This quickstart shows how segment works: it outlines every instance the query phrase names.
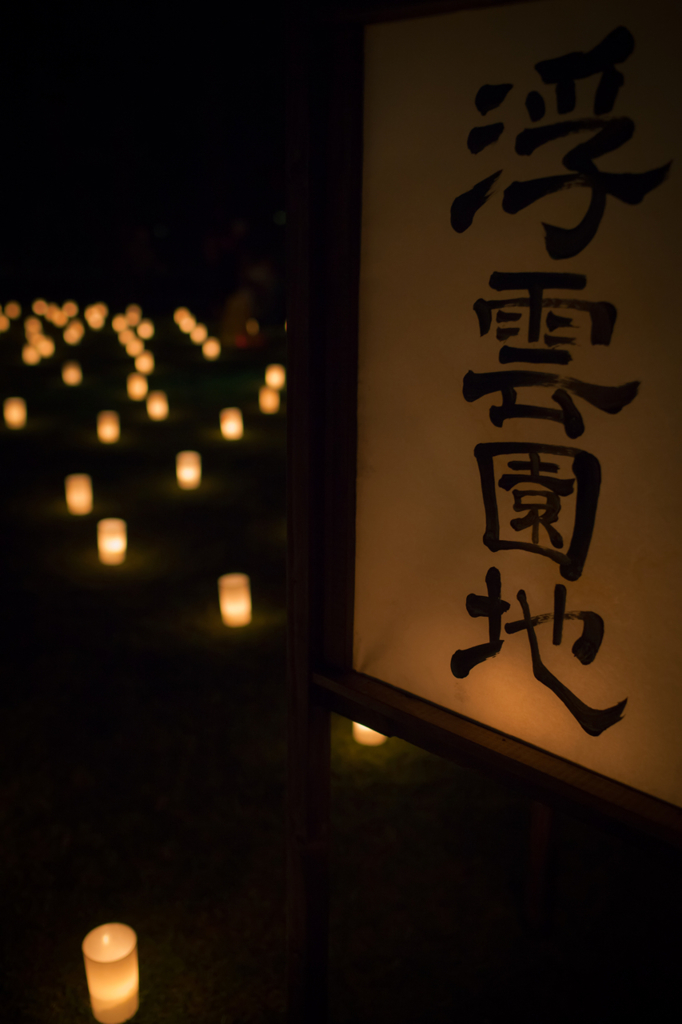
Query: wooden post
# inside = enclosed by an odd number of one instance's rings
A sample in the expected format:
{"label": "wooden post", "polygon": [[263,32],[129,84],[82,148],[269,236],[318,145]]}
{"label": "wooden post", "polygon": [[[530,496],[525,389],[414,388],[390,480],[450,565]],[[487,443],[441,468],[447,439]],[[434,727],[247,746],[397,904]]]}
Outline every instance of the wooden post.
{"label": "wooden post", "polygon": [[526,920],[531,930],[537,933],[546,931],[549,925],[549,861],[551,848],[553,813],[552,808],[541,801],[533,800],[531,804],[531,813],[529,833],[529,843],[524,908]]}

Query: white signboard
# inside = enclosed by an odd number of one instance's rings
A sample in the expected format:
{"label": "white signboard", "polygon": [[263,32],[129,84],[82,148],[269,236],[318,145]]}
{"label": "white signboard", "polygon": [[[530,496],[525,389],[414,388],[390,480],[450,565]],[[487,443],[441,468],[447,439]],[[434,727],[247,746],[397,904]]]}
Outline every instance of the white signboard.
{"label": "white signboard", "polygon": [[678,321],[682,194],[681,80],[674,4],[559,0],[489,8],[371,26],[366,31],[365,134],[360,319],[358,483],[354,668],[664,800],[682,805],[682,602],[680,595],[682,360]]}

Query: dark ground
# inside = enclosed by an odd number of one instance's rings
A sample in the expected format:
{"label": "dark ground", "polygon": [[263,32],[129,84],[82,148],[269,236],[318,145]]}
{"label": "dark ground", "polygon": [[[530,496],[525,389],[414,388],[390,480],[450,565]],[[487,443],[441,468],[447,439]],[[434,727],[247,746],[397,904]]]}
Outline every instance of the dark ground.
{"label": "dark ground", "polygon": [[[172,415],[166,423],[151,423],[142,405],[127,401],[123,383],[131,364],[109,329],[31,369],[19,363],[20,328],[0,337],[1,394],[26,396],[30,423],[22,433],[0,427],[2,592],[0,760],[0,927],[2,1024],[74,1024],[91,1019],[79,943],[90,927],[121,919],[139,931],[142,1024],[265,1024],[284,1021],[284,642],[284,414],[265,418],[256,407],[264,364],[284,357],[284,333],[272,331],[265,348],[226,352],[220,362],[209,365],[167,318],[157,320],[153,385],[168,390]],[[373,750],[353,744],[349,723],[335,718],[333,734],[333,891],[331,937],[331,1024],[410,1024],[658,1020],[678,988],[682,881],[678,856],[561,818],[554,864],[554,927],[547,936],[532,936],[520,914],[529,815],[526,799],[395,739]],[[255,621],[243,630],[228,630],[219,619],[216,578],[233,569],[251,574]],[[117,514],[129,521],[129,557],[121,567],[102,567],[96,557],[95,520]],[[78,470],[93,474],[96,509],[86,518],[68,516],[63,497],[63,476]],[[205,481],[197,492],[180,492],[174,480],[174,452],[190,446],[202,451]],[[99,445],[94,432],[95,412],[112,406],[122,413],[122,440],[115,446]],[[243,442],[227,443],[218,431],[218,409],[241,404],[247,428]],[[86,378],[79,389],[62,385],[58,365],[66,356],[81,358]]]}

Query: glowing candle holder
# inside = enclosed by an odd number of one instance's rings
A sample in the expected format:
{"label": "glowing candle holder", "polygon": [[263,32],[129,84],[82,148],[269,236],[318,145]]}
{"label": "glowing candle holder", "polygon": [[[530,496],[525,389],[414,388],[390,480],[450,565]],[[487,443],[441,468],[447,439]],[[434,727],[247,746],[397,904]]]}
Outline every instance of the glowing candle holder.
{"label": "glowing candle holder", "polygon": [[120,334],[120,333],[128,328],[128,322],[126,318],[123,314],[116,314],[112,319],[112,327],[115,332]]}
{"label": "glowing candle holder", "polygon": [[125,317],[128,324],[133,327],[139,324],[142,316],[142,311],[138,304],[131,304],[126,307],[125,313]]}
{"label": "glowing candle holder", "polygon": [[65,479],[65,487],[66,501],[69,512],[73,515],[88,515],[93,509],[93,499],[92,482],[89,474],[69,474]]}
{"label": "glowing candle holder", "polygon": [[131,357],[136,359],[144,350],[144,342],[135,336],[132,331],[126,331],[120,336],[121,343],[123,344],[123,334],[130,334],[132,337],[125,343],[126,353]]}
{"label": "glowing candle holder", "polygon": [[62,378],[64,383],[69,386],[76,386],[81,384],[83,377],[82,370],[79,362],[75,361],[66,361],[62,367]]}
{"label": "glowing candle holder", "polygon": [[148,340],[152,338],[155,332],[154,323],[148,319],[142,319],[137,328],[137,333],[139,337],[145,340]]}
{"label": "glowing candle holder", "polygon": [[62,307],[62,312],[69,318],[77,317],[79,310],[78,304],[74,300],[69,300],[64,303]]}
{"label": "glowing candle holder", "polygon": [[73,319],[63,331],[63,337],[65,342],[70,345],[78,345],[84,336],[85,330],[83,323],[78,319]]}
{"label": "glowing candle holder", "polygon": [[26,403],[24,399],[20,397],[9,397],[4,400],[3,405],[3,413],[6,426],[10,429],[21,429],[25,426],[27,419],[27,412]]}
{"label": "glowing candle holder", "polygon": [[24,328],[27,339],[36,334],[42,333],[42,324],[39,318],[34,316],[28,316],[24,322]]}
{"label": "glowing candle holder", "polygon": [[7,317],[11,320],[18,319],[21,315],[22,309],[20,304],[15,301],[11,301],[6,303],[4,311]]}
{"label": "glowing candle holder", "polygon": [[231,440],[240,439],[243,435],[243,418],[241,410],[233,407],[221,410],[220,415],[220,427],[222,435],[225,439]]}
{"label": "glowing candle holder", "polygon": [[45,300],[40,298],[33,301],[32,306],[32,311],[38,316],[45,316],[48,310],[48,305]]}
{"label": "glowing candle holder", "polygon": [[97,532],[98,551],[100,562],[106,565],[118,565],[125,561],[127,549],[127,525],[124,520],[117,518],[109,518],[98,521]]}
{"label": "glowing candle holder", "polygon": [[42,358],[49,358],[54,355],[55,349],[54,341],[48,336],[39,334],[32,337],[32,342],[38,350]]}
{"label": "glowing candle holder", "polygon": [[376,746],[384,744],[388,737],[376,731],[357,722],[353,722],[352,729],[353,737],[358,744],[369,746]]}
{"label": "glowing candle holder", "polygon": [[202,352],[205,359],[209,361],[214,361],[218,359],[221,353],[221,344],[217,339],[212,337],[206,340],[202,346]]}
{"label": "glowing candle holder", "polygon": [[185,307],[178,307],[174,312],[173,317],[174,321],[179,324],[181,320],[191,316],[190,310]]}
{"label": "glowing candle holder", "polygon": [[180,451],[176,457],[176,475],[179,488],[187,490],[192,489],[196,489],[200,486],[202,473],[201,455],[195,451]]}
{"label": "glowing candle holder", "polygon": [[31,365],[29,366],[37,365],[41,360],[41,355],[37,348],[32,344],[27,343],[22,349],[22,360],[25,365]]}
{"label": "glowing candle holder", "polygon": [[196,326],[196,320],[194,316],[190,314],[187,314],[178,319],[178,326],[183,333],[190,334]]}
{"label": "glowing candle holder", "polygon": [[231,573],[222,576],[218,579],[219,601],[222,620],[228,627],[239,627],[249,624],[252,619],[252,607],[249,576],[242,573]]}
{"label": "glowing candle holder", "polygon": [[93,1017],[102,1024],[122,1024],[132,1018],[139,1008],[139,972],[137,948],[137,935],[133,929],[123,923],[110,923],[97,927],[88,933],[82,943],[82,949]]}
{"label": "glowing candle holder", "polygon": [[136,334],[135,331],[128,327],[126,327],[117,333],[121,345],[126,346],[130,343],[134,342],[142,347],[137,350],[140,351],[145,347]]}
{"label": "glowing candle holder", "polygon": [[10,329],[11,323],[10,319],[0,310],[0,333],[4,333]]}
{"label": "glowing candle holder", "polygon": [[265,385],[260,387],[259,392],[259,407],[261,412],[265,414],[274,414],[278,412],[280,407],[280,395],[279,391]]}
{"label": "glowing candle holder", "polygon": [[286,374],[284,366],[280,364],[271,364],[266,367],[265,376],[265,384],[272,389],[279,391],[284,387],[286,380]]}
{"label": "glowing candle holder", "polygon": [[148,382],[146,376],[138,372],[132,372],[127,377],[127,392],[130,399],[136,401],[141,401],[146,397],[148,390]]}
{"label": "glowing candle holder", "polygon": [[56,326],[60,328],[65,327],[69,319],[68,315],[61,309],[58,307],[52,311],[51,322]]}
{"label": "glowing candle holder", "polygon": [[168,418],[169,410],[168,398],[165,392],[161,390],[157,390],[149,392],[146,403],[147,412],[150,419],[156,421],[162,421]]}
{"label": "glowing candle holder", "polygon": [[155,365],[155,361],[153,353],[148,350],[143,350],[135,359],[135,366],[137,371],[146,375],[150,374],[154,371]]}
{"label": "glowing candle holder", "polygon": [[[204,342],[208,336],[208,331],[205,325],[200,323],[191,329],[190,336],[191,341],[196,344],[200,344]],[[181,324],[181,330],[182,328],[182,322]]]}
{"label": "glowing candle holder", "polygon": [[117,443],[120,437],[120,418],[117,412],[110,410],[105,410],[98,413],[97,418],[97,434],[99,441],[106,444]]}

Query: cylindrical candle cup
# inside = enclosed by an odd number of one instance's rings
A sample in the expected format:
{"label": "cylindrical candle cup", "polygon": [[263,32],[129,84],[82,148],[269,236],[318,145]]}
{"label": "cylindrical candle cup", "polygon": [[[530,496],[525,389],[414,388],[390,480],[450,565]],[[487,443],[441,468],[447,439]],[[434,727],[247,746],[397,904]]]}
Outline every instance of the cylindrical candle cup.
{"label": "cylindrical candle cup", "polygon": [[99,558],[102,563],[108,565],[118,565],[125,561],[127,549],[127,526],[124,520],[116,518],[108,518],[99,521],[97,525],[97,537]]}
{"label": "cylindrical candle cup", "polygon": [[233,440],[242,438],[244,429],[243,424],[243,418],[241,410],[233,407],[221,410],[220,415],[220,428],[223,437],[229,440]]}
{"label": "cylindrical candle cup", "polygon": [[134,930],[125,924],[116,922],[102,925],[89,932],[81,944],[93,1016],[100,1024],[120,1024],[131,1019],[139,1009],[139,972],[137,946],[137,936]]}
{"label": "cylindrical candle cup", "polygon": [[249,624],[252,618],[252,607],[249,576],[242,573],[230,573],[222,576],[218,579],[219,599],[222,620],[228,627],[239,627]]}
{"label": "cylindrical candle cup", "polygon": [[259,407],[261,411],[266,414],[274,414],[278,412],[280,407],[280,395],[278,391],[266,385],[260,387],[259,392]]}
{"label": "cylindrical candle cup", "polygon": [[286,374],[284,366],[280,364],[271,364],[266,367],[265,376],[265,384],[269,387],[275,390],[280,390],[284,387],[286,379]]}
{"label": "cylindrical candle cup", "polygon": [[148,390],[148,382],[146,376],[138,372],[128,373],[127,382],[127,392],[130,400],[141,401],[146,397]]}
{"label": "cylindrical candle cup", "polygon": [[66,501],[69,512],[73,515],[88,515],[93,509],[93,494],[91,477],[87,473],[69,474],[65,479],[65,487]]}
{"label": "cylindrical candle cup", "polygon": [[120,418],[117,412],[110,410],[105,410],[98,413],[97,420],[97,434],[99,441],[106,444],[115,443],[120,439]]}
{"label": "cylindrical candle cup", "polygon": [[83,377],[82,370],[79,362],[75,361],[67,361],[63,363],[62,370],[62,378],[64,383],[69,386],[76,386],[81,384]]}
{"label": "cylindrical candle cup", "polygon": [[135,366],[137,371],[143,374],[148,375],[154,371],[155,365],[155,361],[153,353],[151,351],[144,349],[135,359]]}
{"label": "cylindrical candle cup", "polygon": [[5,422],[7,427],[14,430],[21,429],[25,426],[27,419],[27,412],[26,403],[24,399],[20,397],[9,397],[4,400],[3,405],[3,413]]}
{"label": "cylindrical candle cup", "polygon": [[201,482],[202,469],[201,456],[197,451],[180,451],[176,457],[176,475],[178,484],[181,489],[194,489],[198,488]]}
{"label": "cylindrical candle cup", "polygon": [[165,392],[161,390],[157,390],[149,392],[146,403],[147,412],[150,419],[156,421],[161,421],[167,419],[169,412],[168,398]]}

